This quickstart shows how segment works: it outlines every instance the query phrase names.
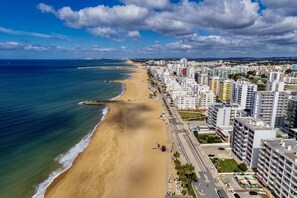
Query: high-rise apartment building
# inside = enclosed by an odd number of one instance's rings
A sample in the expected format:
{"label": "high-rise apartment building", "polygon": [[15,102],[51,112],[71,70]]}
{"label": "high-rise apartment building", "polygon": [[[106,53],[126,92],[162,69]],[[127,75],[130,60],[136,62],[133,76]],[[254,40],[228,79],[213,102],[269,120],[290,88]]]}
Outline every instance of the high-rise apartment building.
{"label": "high-rise apartment building", "polygon": [[217,95],[219,95],[220,89],[220,78],[216,76],[212,76],[214,77],[209,77],[208,82],[208,86],[210,87],[211,91],[212,91]]}
{"label": "high-rise apartment building", "polygon": [[265,90],[268,91],[284,91],[284,87],[285,83],[284,82],[268,81],[266,84]]}
{"label": "high-rise apartment building", "polygon": [[273,127],[280,128],[278,127],[283,127],[285,118],[286,117],[288,100],[289,95],[287,92],[265,91],[259,91],[255,92],[253,101],[252,114],[253,118],[261,120]]}
{"label": "high-rise apartment building", "polygon": [[258,91],[257,90],[257,85],[249,82],[243,81],[232,82],[232,93],[231,102],[233,103],[237,103],[244,107],[245,109],[252,110],[254,92]]}
{"label": "high-rise apartment building", "polygon": [[220,84],[219,99],[223,101],[230,101],[231,96],[232,82],[231,80],[222,80],[221,79]]}
{"label": "high-rise apartment building", "polygon": [[258,170],[257,176],[263,185],[270,189],[273,194],[277,197],[284,198],[297,198],[297,141],[293,139],[274,139],[272,140],[262,140],[262,146],[260,151],[257,170]]}
{"label": "high-rise apartment building", "polygon": [[208,120],[207,118],[208,125],[215,128],[219,126],[221,127],[226,126],[232,126],[234,121],[235,117],[239,117],[242,116],[242,113],[244,109],[243,107],[237,104],[227,104],[218,103],[211,105],[208,109]]}
{"label": "high-rise apartment building", "polygon": [[233,153],[240,159],[244,161],[249,167],[253,168],[257,167],[259,152],[261,145],[261,139],[266,139],[275,138],[276,130],[266,124],[262,121],[254,119],[250,117],[239,117],[235,119],[233,127],[233,132],[231,140],[231,144]]}

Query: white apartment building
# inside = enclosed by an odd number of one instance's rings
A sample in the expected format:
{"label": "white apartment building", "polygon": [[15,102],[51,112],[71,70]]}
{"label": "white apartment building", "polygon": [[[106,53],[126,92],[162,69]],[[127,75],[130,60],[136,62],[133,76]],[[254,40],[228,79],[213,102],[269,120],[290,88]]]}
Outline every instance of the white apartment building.
{"label": "white apartment building", "polygon": [[219,127],[228,126],[232,126],[234,121],[235,117],[239,117],[242,116],[242,113],[244,109],[243,107],[237,104],[229,104],[215,103],[208,108],[208,116],[207,121],[209,126],[214,128]]}
{"label": "white apartment building", "polygon": [[278,128],[283,126],[285,117],[287,112],[288,99],[289,95],[287,92],[265,91],[256,91],[254,95],[253,107],[252,112],[252,116],[254,119],[258,119],[264,121],[267,125],[268,123],[271,127],[275,127]]}
{"label": "white apartment building", "polygon": [[193,89],[197,84],[193,78],[183,77],[181,77],[180,80],[181,87],[185,89],[189,88]]}
{"label": "white apartment building", "polygon": [[199,98],[198,101],[198,108],[201,109],[208,109],[209,107],[210,106],[215,103],[216,99],[216,96],[212,91],[208,90],[206,91],[201,91],[198,97]]}
{"label": "white apartment building", "polygon": [[186,74],[187,77],[195,79],[194,78],[196,70],[196,68],[192,66],[191,67],[187,67]]}
{"label": "white apartment building", "polygon": [[268,91],[284,91],[284,89],[285,83],[283,82],[272,81],[268,81],[266,84],[265,90]]}
{"label": "white apartment building", "polygon": [[231,144],[233,153],[240,159],[244,161],[248,166],[252,168],[256,168],[258,163],[259,151],[261,147],[261,139],[266,139],[275,138],[276,134],[276,130],[270,127],[270,126],[259,120],[256,120],[250,117],[239,117],[235,119],[233,127],[233,132],[231,140]]}
{"label": "white apartment building", "polygon": [[198,109],[197,108],[197,97],[185,96],[177,96],[175,100],[174,99],[174,103],[177,109],[182,110]]}
{"label": "white apartment building", "polygon": [[208,74],[199,72],[197,75],[197,83],[201,85],[208,85]]}
{"label": "white apartment building", "polygon": [[274,139],[272,140],[262,140],[262,146],[260,150],[258,165],[258,171],[257,176],[263,185],[270,189],[273,194],[277,197],[284,198],[297,198],[297,141],[293,139]]}
{"label": "white apartment building", "polygon": [[254,92],[258,91],[257,90],[257,85],[249,82],[243,81],[236,81],[238,82],[233,82],[232,85],[231,102],[233,103],[237,103],[244,107],[245,109],[252,110]]}
{"label": "white apartment building", "polygon": [[282,72],[278,71],[274,71],[276,72],[270,72],[268,76],[268,81],[273,81],[280,82],[281,81],[283,76]]}
{"label": "white apartment building", "polygon": [[205,85],[201,85],[197,84],[194,86],[194,92],[198,97],[202,92],[206,92],[211,90],[210,89],[209,86]]}
{"label": "white apartment building", "polygon": [[180,58],[180,62],[183,68],[184,68],[188,66],[188,60],[186,58],[182,58],[181,60]]}

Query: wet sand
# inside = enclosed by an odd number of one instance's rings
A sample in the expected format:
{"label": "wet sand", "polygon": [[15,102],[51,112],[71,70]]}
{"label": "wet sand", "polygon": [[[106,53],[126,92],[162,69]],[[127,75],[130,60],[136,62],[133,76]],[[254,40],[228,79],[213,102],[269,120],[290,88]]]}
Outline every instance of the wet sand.
{"label": "wet sand", "polygon": [[146,69],[134,68],[131,80],[119,81],[125,85],[125,93],[120,97],[116,99],[118,102],[108,104],[109,110],[104,120],[97,128],[88,147],[79,155],[70,169],[55,180],[46,191],[46,197],[61,198],[71,198],[76,197],[95,198],[163,198],[166,192],[166,179],[167,163],[170,156],[169,152],[161,152],[156,145],[157,142],[163,145],[167,145],[167,140],[165,126],[164,122],[160,119],[160,115],[163,111],[159,100],[149,98],[149,92]]}

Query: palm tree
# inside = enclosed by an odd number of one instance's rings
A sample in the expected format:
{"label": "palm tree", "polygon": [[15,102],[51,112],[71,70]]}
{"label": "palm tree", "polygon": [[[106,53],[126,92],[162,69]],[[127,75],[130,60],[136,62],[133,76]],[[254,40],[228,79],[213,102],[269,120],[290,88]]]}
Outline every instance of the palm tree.
{"label": "palm tree", "polygon": [[194,172],[194,166],[191,164],[186,164],[185,167],[185,173],[187,176],[188,178],[190,175],[190,182],[192,182],[192,175]]}
{"label": "palm tree", "polygon": [[183,187],[187,187],[189,183],[189,181],[186,176],[183,175],[180,179],[181,180],[181,184]]}
{"label": "palm tree", "polygon": [[173,156],[175,159],[176,161],[180,156],[179,152],[176,151],[173,155]]}

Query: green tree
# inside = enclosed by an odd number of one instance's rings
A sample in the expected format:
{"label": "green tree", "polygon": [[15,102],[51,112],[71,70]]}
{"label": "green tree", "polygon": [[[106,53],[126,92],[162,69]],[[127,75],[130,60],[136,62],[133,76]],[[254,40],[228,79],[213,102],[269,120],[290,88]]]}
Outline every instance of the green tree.
{"label": "green tree", "polygon": [[185,189],[183,189],[182,192],[183,195],[186,195],[187,194],[187,190]]}
{"label": "green tree", "polygon": [[238,165],[238,168],[243,171],[247,171],[247,167],[245,163],[242,163]]}
{"label": "green tree", "polygon": [[180,156],[179,152],[176,151],[173,155],[173,156],[175,159],[176,161]]}
{"label": "green tree", "polygon": [[261,78],[266,78],[266,76],[267,75],[263,74],[262,73]]}
{"label": "green tree", "polygon": [[292,70],[291,69],[287,69],[285,72],[285,74],[288,74],[292,72]]}
{"label": "green tree", "polygon": [[194,166],[191,164],[186,164],[185,167],[185,175],[186,173],[188,180],[189,178],[190,184],[192,181],[192,176],[194,172]]}
{"label": "green tree", "polygon": [[248,71],[247,74],[250,75],[255,76],[256,75],[256,71],[254,70],[252,71]]}

